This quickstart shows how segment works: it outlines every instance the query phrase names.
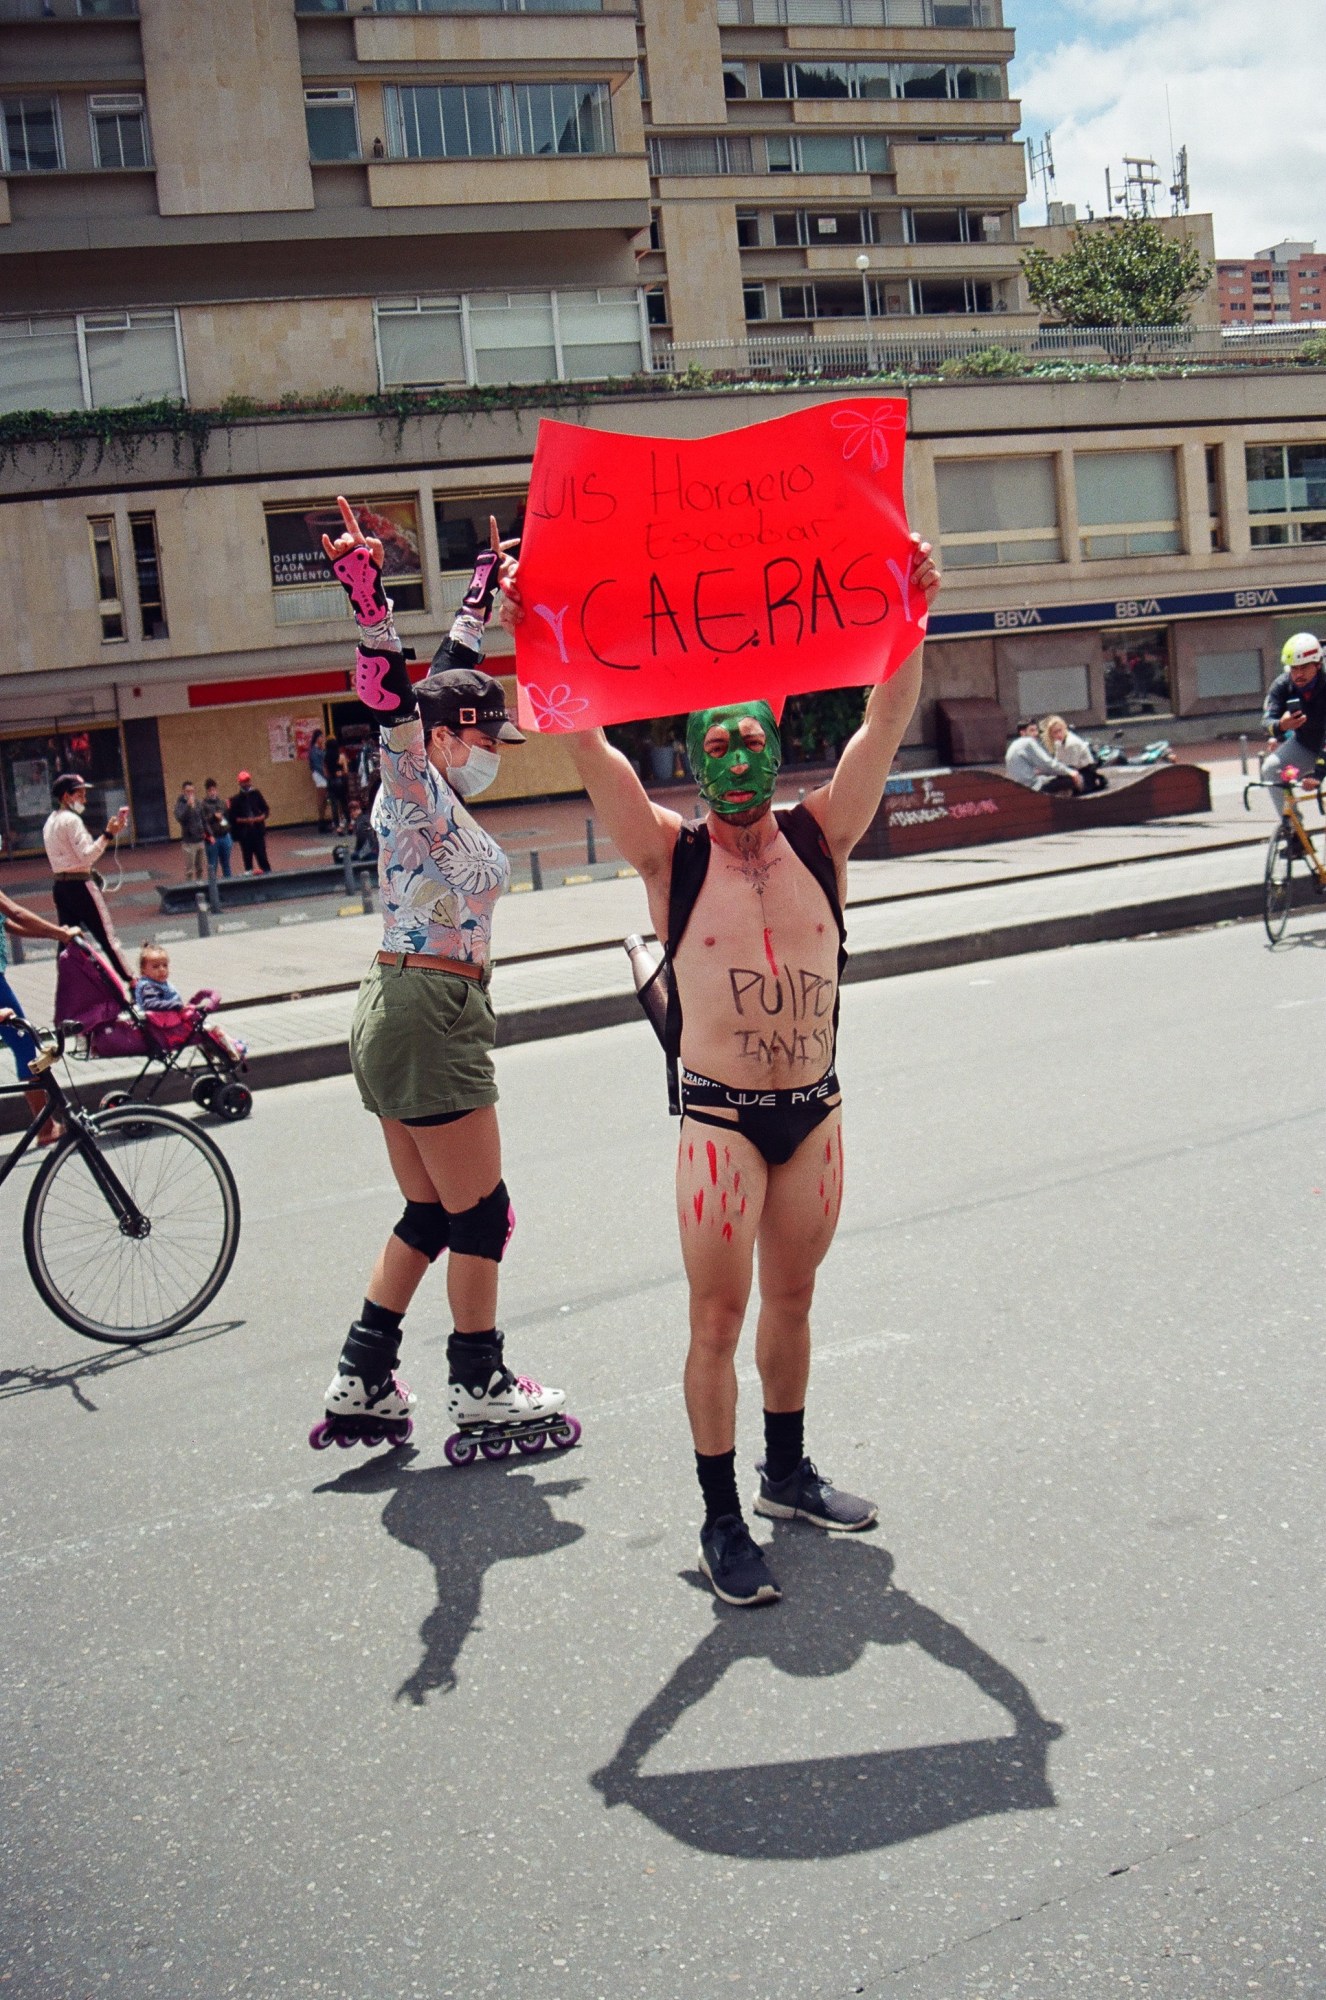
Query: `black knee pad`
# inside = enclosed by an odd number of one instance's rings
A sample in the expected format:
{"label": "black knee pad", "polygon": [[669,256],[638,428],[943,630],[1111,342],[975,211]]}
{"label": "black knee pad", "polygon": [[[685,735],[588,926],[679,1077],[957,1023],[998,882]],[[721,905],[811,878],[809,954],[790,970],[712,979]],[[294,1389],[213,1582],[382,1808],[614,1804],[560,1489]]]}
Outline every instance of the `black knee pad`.
{"label": "black knee pad", "polygon": [[452,1218],[438,1201],[424,1202],[407,1200],[404,1211],[393,1232],[406,1246],[427,1257],[430,1263],[435,1262],[449,1243]]}
{"label": "black knee pad", "polygon": [[452,1251],[501,1262],[515,1225],[515,1217],[505,1182],[500,1180],[492,1192],[466,1211],[447,1213],[450,1230],[449,1246]]}

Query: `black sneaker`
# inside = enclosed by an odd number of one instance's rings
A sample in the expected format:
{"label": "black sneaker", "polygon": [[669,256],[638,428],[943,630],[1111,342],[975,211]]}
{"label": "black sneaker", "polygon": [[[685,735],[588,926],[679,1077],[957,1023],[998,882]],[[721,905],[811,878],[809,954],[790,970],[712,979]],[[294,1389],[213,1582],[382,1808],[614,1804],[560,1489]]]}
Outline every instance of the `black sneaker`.
{"label": "black sneaker", "polygon": [[785,1479],[775,1483],[768,1479],[763,1459],[756,1466],[761,1476],[759,1492],[753,1504],[756,1512],[766,1517],[789,1520],[802,1519],[828,1531],[853,1532],[873,1527],[878,1517],[878,1507],[868,1500],[837,1490],[821,1476],[809,1458],[803,1458],[799,1466]]}
{"label": "black sneaker", "polygon": [[779,1601],[782,1594],[766,1563],[763,1552],[754,1541],[740,1515],[727,1515],[701,1530],[699,1564],[720,1600],[735,1606],[746,1607]]}

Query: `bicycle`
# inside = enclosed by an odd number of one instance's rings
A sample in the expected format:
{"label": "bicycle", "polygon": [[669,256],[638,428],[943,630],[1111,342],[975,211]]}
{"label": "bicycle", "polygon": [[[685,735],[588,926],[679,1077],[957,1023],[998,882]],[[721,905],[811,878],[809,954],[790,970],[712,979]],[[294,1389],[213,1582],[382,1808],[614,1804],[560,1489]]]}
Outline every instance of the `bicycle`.
{"label": "bicycle", "polygon": [[1250,810],[1249,795],[1253,789],[1281,789],[1285,797],[1281,817],[1271,834],[1266,853],[1263,892],[1263,922],[1272,947],[1282,940],[1290,914],[1294,891],[1294,867],[1296,860],[1305,863],[1311,876],[1313,894],[1326,897],[1326,861],[1319,855],[1313,836],[1303,822],[1299,807],[1315,798],[1319,811],[1326,817],[1326,804],[1322,795],[1322,774],[1307,780],[1286,770],[1286,781],[1275,788],[1265,780],[1248,780],[1243,787],[1244,810]]}
{"label": "bicycle", "polygon": [[39,1030],[23,1019],[10,1024],[30,1037],[37,1051],[27,1083],[0,1086],[0,1098],[40,1088],[46,1100],[15,1148],[0,1164],[1,1187],[49,1119],[64,1125],[64,1133],[36,1173],[23,1214],[23,1249],[30,1277],[44,1303],[64,1323],[92,1340],[132,1347],[173,1334],[196,1318],[221,1288],[234,1262],[240,1231],[240,1197],[229,1164],[212,1139],[191,1121],[153,1104],[132,1104],[89,1113],[65,1089],[53,1071],[64,1049],[64,1032]]}

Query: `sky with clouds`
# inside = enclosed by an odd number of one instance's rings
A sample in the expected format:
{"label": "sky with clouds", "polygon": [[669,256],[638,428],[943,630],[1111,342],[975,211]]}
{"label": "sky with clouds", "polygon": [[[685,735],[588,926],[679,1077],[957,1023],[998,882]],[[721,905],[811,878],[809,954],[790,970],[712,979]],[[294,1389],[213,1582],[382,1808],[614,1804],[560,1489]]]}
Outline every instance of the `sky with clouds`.
{"label": "sky with clouds", "polygon": [[[1285,238],[1315,240],[1326,250],[1326,0],[1004,0],[1004,18],[1018,33],[1010,89],[1023,102],[1024,136],[1052,131],[1059,199],[1105,212],[1105,168],[1118,169],[1125,153],[1152,156],[1169,186],[1171,117],[1175,146],[1188,145],[1193,209],[1214,212],[1218,255],[1237,258]],[[1045,221],[1042,191],[1036,188],[1023,214],[1030,223]]]}

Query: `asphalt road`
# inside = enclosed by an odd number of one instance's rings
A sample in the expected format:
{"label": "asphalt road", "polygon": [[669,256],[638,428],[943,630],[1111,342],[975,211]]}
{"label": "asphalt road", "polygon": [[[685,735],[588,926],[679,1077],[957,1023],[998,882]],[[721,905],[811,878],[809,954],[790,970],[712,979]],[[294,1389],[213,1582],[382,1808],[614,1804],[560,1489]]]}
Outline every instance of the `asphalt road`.
{"label": "asphalt road", "polygon": [[[1164,941],[1093,947],[848,989],[841,1049],[849,1109],[847,1206],[820,1292],[809,1448],[828,1472],[882,1503],[874,1535],[828,1542],[806,1527],[773,1531],[784,1603],[753,1614],[718,1608],[695,1576],[696,1495],[678,1385],[684,1328],[660,1058],[644,1024],[502,1053],[507,1172],[520,1215],[504,1293],[510,1357],[569,1388],[586,1437],[575,1453],[453,1472],[442,1459],[445,1324],[436,1276],[407,1322],[406,1371],[421,1397],[416,1451],[313,1456],[304,1442],[372,1251],[396,1212],[374,1129],[342,1079],[265,1094],[249,1125],[223,1133],[245,1196],[244,1241],[219,1316],[144,1354],[95,1349],[44,1315],[17,1252],[22,1185],[0,1195],[0,1615],[5,1671],[0,1993],[46,1999],[322,1995],[337,2000],[536,1993],[551,2000],[878,1994],[908,2000],[1326,1993],[1321,1436],[1326,967],[1311,947],[1270,955],[1251,926]],[[740,1454],[747,1486],[759,1439],[756,1390],[745,1391]]]}

